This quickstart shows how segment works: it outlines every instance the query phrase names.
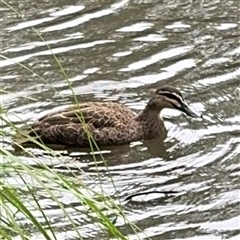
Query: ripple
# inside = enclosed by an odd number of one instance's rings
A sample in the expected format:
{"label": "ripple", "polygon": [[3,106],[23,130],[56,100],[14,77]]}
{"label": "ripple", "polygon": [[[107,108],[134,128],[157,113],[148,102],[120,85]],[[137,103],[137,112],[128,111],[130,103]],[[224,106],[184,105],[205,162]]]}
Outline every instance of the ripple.
{"label": "ripple", "polygon": [[62,9],[58,11],[53,12],[49,15],[56,17],[67,15],[78,12],[83,11],[81,10],[85,9],[85,6],[81,5],[76,5],[74,6],[68,6],[63,9]]}
{"label": "ripple", "polygon": [[238,24],[234,23],[224,23],[220,24],[221,25],[214,27],[218,30],[228,30],[229,29],[238,27]]}
{"label": "ripple", "polygon": [[111,14],[113,11],[110,9],[105,9],[94,13],[88,14],[85,15],[77,19],[66,22],[60,24],[54,25],[56,26],[47,27],[40,32],[47,32],[63,30],[63,29],[75,27],[79,25],[89,21],[93,19],[98,18]]}
{"label": "ripple", "polygon": [[[18,125],[26,121],[32,121],[40,115],[52,111],[53,107],[73,102],[72,90],[57,68],[52,55],[56,54],[67,74],[71,86],[79,101],[118,101],[137,111],[142,111],[150,96],[149,90],[166,84],[178,87],[187,99],[191,107],[204,115],[203,120],[186,118],[178,111],[165,109],[162,113],[168,133],[166,140],[140,141],[124,146],[104,148],[99,152],[92,153],[84,149],[57,149],[56,154],[62,154],[61,158],[52,157],[43,150],[31,147],[30,154],[14,151],[11,145],[12,129],[4,123],[3,130],[8,134],[2,141],[4,147],[20,157],[21,162],[38,169],[43,164],[56,171],[79,180],[90,189],[98,193],[103,191],[121,206],[127,218],[141,229],[138,234],[132,232],[122,217],[117,218],[116,225],[129,239],[183,239],[188,240],[219,239],[228,239],[235,240],[239,238],[239,178],[240,174],[239,161],[240,154],[239,65],[239,23],[236,17],[239,9],[236,1],[213,1],[207,0],[202,3],[176,0],[172,1],[84,1],[80,3],[65,4],[58,1],[43,1],[37,5],[31,0],[20,1],[17,7],[26,20],[18,18],[8,9],[4,9],[4,17],[1,22],[3,31],[2,37],[3,49],[0,64],[2,68],[2,82],[4,93],[1,97],[2,103],[7,112],[3,117]],[[64,206],[84,239],[106,238],[90,213],[70,192],[56,189],[54,194]],[[54,229],[58,239],[69,239],[78,238],[69,221],[64,220],[64,213],[44,190],[26,174],[22,174],[23,179],[34,185],[37,198]],[[21,196],[43,226],[45,221],[38,209],[30,200],[30,195],[25,192]],[[154,194],[146,194],[135,198],[131,201],[125,201],[127,196],[141,192],[178,190],[176,195]],[[22,179],[14,172],[3,179],[21,189]],[[25,217],[19,214],[18,218],[32,234],[31,238],[42,238],[34,230]],[[104,207],[104,203],[98,199],[97,201],[103,213],[113,217]],[[39,41],[32,28],[43,34],[45,42]],[[108,166],[107,170],[99,154],[103,154]],[[37,76],[43,76],[49,81],[43,82]],[[87,196],[95,198],[95,195],[83,192]],[[50,187],[56,187],[51,178]],[[30,73],[21,63],[32,70]],[[93,154],[97,158],[94,163]],[[46,43],[51,49],[47,50]]]}
{"label": "ripple", "polygon": [[[41,32],[45,32],[58,31],[63,29],[72,28],[89,21],[95,19],[96,19],[112,14],[122,8],[126,5],[128,1],[122,1],[111,5],[111,7],[106,9],[102,9],[93,13],[89,13],[85,14],[84,15],[73,20],[67,21],[66,21],[63,23],[54,25],[54,26],[44,28]],[[69,8],[72,12],[74,7],[76,6],[71,6],[73,7],[70,7],[64,11],[64,14],[69,14]],[[56,12],[51,14],[56,16],[56,13],[58,16],[59,12]],[[83,6],[78,6],[82,11],[83,7]],[[63,13],[61,12],[60,12],[61,15]]]}
{"label": "ripple", "polygon": [[76,45],[65,47],[52,48],[52,49],[39,52],[30,54],[28,54],[24,56],[17,57],[1,61],[0,62],[0,67],[4,67],[9,66],[15,64],[17,64],[30,59],[37,56],[44,56],[62,53],[78,49],[91,48],[97,45],[100,45],[113,42],[115,41],[111,40],[99,40],[97,41],[90,42],[88,43],[84,43]]}
{"label": "ripple", "polygon": [[190,28],[191,26],[192,25],[185,24],[181,22],[176,22],[170,25],[165,26],[165,28],[170,29],[175,29],[186,28]]}
{"label": "ripple", "polygon": [[116,30],[118,32],[139,32],[143,31],[152,27],[154,25],[151,23],[145,22],[141,22],[139,23],[133,24],[129,26],[124,27]]}
{"label": "ripple", "polygon": [[74,39],[78,39],[83,38],[83,35],[80,33],[74,33],[76,34],[71,34],[64,38],[60,39],[53,40],[41,42],[32,42],[21,45],[17,47],[10,48],[2,52],[2,53],[15,52],[19,52],[21,51],[35,49],[37,47],[45,46],[48,45],[48,46],[55,45],[62,42],[68,41]]}
{"label": "ripple", "polygon": [[141,37],[135,38],[134,41],[150,42],[162,42],[167,40],[169,39],[158,34],[149,34],[149,35]]}
{"label": "ripple", "polygon": [[229,73],[222,74],[217,76],[205,78],[205,79],[198,80],[199,83],[206,86],[213,85],[219,83],[228,81],[233,79],[237,79],[237,78],[240,74],[240,68],[236,69],[236,70]]}
{"label": "ripple", "polygon": [[172,49],[162,52],[160,52],[151,56],[146,59],[136,62],[133,63],[129,65],[128,66],[127,68],[119,69],[119,71],[131,71],[135,70],[142,69],[150,65],[160,61],[160,60],[169,59],[176,56],[189,52],[192,50],[192,46],[182,46],[184,47],[180,47]]}
{"label": "ripple", "polygon": [[34,27],[43,23],[52,21],[56,18],[52,17],[47,17],[45,18],[37,19],[30,21],[25,21],[16,25],[16,26],[8,28],[8,30],[12,32],[15,31],[31,27]]}

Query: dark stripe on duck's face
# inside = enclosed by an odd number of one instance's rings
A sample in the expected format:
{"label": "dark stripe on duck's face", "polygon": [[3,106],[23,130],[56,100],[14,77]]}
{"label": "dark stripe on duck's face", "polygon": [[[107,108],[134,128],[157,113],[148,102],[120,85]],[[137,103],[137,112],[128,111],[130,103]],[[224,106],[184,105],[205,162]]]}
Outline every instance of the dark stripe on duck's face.
{"label": "dark stripe on duck's face", "polygon": [[177,101],[181,106],[183,101],[182,97],[176,94],[175,94],[168,92],[163,92],[159,91],[158,94],[166,97],[169,99],[172,99],[176,101]]}

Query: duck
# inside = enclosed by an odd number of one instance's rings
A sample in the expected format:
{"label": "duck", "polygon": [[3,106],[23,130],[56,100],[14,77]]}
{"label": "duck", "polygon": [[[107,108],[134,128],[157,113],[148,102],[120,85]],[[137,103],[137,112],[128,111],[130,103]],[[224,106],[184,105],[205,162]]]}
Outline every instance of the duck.
{"label": "duck", "polygon": [[[174,87],[168,86],[163,86],[154,91],[152,95],[149,99],[144,109],[139,113],[132,110],[123,104],[114,102],[84,102],[69,106],[59,110],[54,110],[38,119],[29,126],[27,134],[41,142],[47,144],[58,144],[77,147],[90,147],[89,139],[91,139],[99,146],[106,146],[127,144],[131,142],[151,139],[159,137],[163,134],[165,127],[163,119],[160,114],[162,110],[166,108],[178,110],[193,118],[200,118],[203,116],[190,108],[180,91]],[[30,141],[28,137],[25,142]]]}

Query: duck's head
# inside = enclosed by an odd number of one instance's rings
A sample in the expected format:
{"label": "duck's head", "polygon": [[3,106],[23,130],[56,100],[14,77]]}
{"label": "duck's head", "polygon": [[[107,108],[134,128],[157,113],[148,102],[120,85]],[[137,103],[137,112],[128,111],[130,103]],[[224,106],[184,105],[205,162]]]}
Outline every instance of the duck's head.
{"label": "duck's head", "polygon": [[147,105],[148,110],[149,109],[154,109],[158,111],[159,113],[162,109],[167,108],[176,109],[182,112],[191,117],[196,118],[201,118],[202,116],[201,114],[197,113],[189,107],[179,90],[173,87],[168,86],[164,86],[156,90],[153,95],[150,99]]}

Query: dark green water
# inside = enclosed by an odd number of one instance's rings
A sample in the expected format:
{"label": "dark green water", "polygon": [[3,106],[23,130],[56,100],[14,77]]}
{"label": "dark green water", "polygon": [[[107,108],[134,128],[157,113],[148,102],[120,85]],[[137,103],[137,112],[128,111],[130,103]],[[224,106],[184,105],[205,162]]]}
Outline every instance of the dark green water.
{"label": "dark green water", "polygon": [[[37,118],[40,112],[47,111],[59,105],[73,102],[72,94],[51,53],[44,42],[32,31],[31,26],[40,32],[67,72],[74,91],[80,101],[101,100],[116,100],[136,110],[142,110],[149,98],[149,90],[167,84],[179,88],[185,96],[191,107],[204,115],[204,120],[196,120],[188,119],[176,111],[164,110],[163,114],[169,134],[163,144],[158,141],[132,143],[131,145],[105,149],[104,154],[121,200],[126,196],[140,191],[163,190],[172,190],[182,192],[175,197],[164,197],[157,195],[150,195],[139,200],[137,204],[124,203],[123,208],[129,220],[133,222],[142,229],[138,238],[119,220],[116,224],[130,239],[145,239],[147,235],[152,240],[170,239],[203,240],[239,239],[240,169],[240,30],[239,0],[220,0],[192,1],[188,0],[104,1],[44,1],[16,0],[7,2],[20,11],[27,21],[23,20],[1,2],[1,54],[8,58],[0,60],[1,72],[1,88],[9,93],[1,94],[1,103],[8,111],[10,120],[17,124]],[[106,174],[105,166],[100,168],[100,180],[91,156],[80,150],[73,153],[66,153],[61,161],[73,171],[79,166],[85,171],[84,182],[98,192],[100,182],[105,192],[114,197],[115,190]],[[85,239],[107,239],[98,235],[100,229],[81,211],[81,205],[70,195],[63,193],[57,193],[60,201],[68,205],[67,210],[76,223]],[[58,239],[77,239],[68,222],[64,221],[63,214],[54,203],[50,201],[44,192],[39,191],[39,201],[56,230]],[[32,149],[33,153],[39,157],[39,162],[43,162],[56,169],[61,168],[61,163],[51,158],[43,151]],[[11,139],[7,138],[1,142],[8,150],[12,150]],[[35,160],[20,154],[22,159],[32,165],[36,165]],[[14,184],[18,184],[18,176],[11,176],[6,180]],[[18,65],[20,64],[32,69],[34,74]],[[33,230],[32,239],[40,238]]]}

